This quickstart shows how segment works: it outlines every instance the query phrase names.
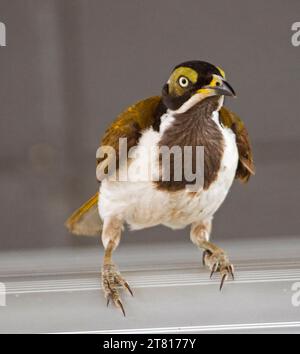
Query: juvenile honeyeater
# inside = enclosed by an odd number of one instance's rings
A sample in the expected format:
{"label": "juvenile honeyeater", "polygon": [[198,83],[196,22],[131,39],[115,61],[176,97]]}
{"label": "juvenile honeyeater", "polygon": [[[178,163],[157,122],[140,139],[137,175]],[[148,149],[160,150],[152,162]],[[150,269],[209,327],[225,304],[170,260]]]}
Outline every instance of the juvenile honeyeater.
{"label": "juvenile honeyeater", "polygon": [[[119,244],[122,231],[125,225],[134,230],[160,225],[175,229],[190,227],[190,237],[193,243],[203,251],[203,264],[209,268],[212,275],[219,271],[221,278],[220,290],[229,276],[234,278],[234,269],[224,250],[220,248],[210,241],[212,222],[215,213],[226,197],[235,178],[247,182],[255,170],[250,141],[244,124],[238,116],[223,106],[225,97],[235,97],[235,93],[220,67],[201,61],[187,61],[175,67],[162,89],[161,95],[144,99],[122,112],[105,132],[96,155],[97,162],[96,175],[100,183],[98,192],[91,198],[67,220],[66,225],[71,232],[78,235],[101,235],[105,251],[102,270],[102,288],[108,305],[110,300],[125,314],[119,291],[123,287],[133,294],[131,289],[112,260],[112,254]],[[149,166],[149,160],[146,155],[155,148],[168,147],[170,150],[175,147],[190,147],[194,148],[204,146],[203,163],[203,183],[195,190],[188,188],[194,182],[176,178],[174,158],[169,160],[169,179],[161,178],[166,167],[159,156],[150,165],[150,177],[155,174],[151,169],[155,167],[160,172],[158,178],[141,179],[141,175]],[[119,141],[126,142],[126,151],[131,154],[119,154],[122,145]],[[129,172],[126,180],[115,178],[124,174],[125,167]],[[115,162],[115,168],[111,174],[108,165]],[[117,153],[114,155],[104,153],[111,149]],[[197,165],[192,157],[193,168]],[[186,168],[184,162],[179,168]]]}

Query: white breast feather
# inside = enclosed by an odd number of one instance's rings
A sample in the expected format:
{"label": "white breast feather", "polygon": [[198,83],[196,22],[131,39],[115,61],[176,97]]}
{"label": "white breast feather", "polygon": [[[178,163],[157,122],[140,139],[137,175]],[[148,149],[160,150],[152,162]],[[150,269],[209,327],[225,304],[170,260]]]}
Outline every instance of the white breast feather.
{"label": "white breast feather", "polygon": [[[219,112],[214,112],[212,118],[218,126],[223,135],[224,141],[224,152],[221,164],[221,168],[217,178],[210,186],[208,190],[200,190],[197,194],[192,196],[188,190],[184,190],[172,193],[164,191],[157,190],[155,184],[151,181],[141,181],[140,176],[141,171],[148,170],[153,150],[153,146],[158,146],[162,134],[172,123],[174,119],[170,113],[165,114],[162,118],[160,132],[156,132],[152,128],[144,131],[138,145],[135,150],[136,154],[136,158],[131,163],[129,169],[129,181],[125,182],[116,182],[104,180],[100,186],[99,211],[101,218],[103,219],[109,216],[118,216],[128,223],[132,229],[138,229],[163,224],[172,228],[182,228],[194,222],[204,220],[211,218],[223,202],[231,186],[235,176],[238,160],[238,153],[236,143],[235,135],[230,129],[222,127],[219,122]],[[149,170],[154,174],[153,168]]]}

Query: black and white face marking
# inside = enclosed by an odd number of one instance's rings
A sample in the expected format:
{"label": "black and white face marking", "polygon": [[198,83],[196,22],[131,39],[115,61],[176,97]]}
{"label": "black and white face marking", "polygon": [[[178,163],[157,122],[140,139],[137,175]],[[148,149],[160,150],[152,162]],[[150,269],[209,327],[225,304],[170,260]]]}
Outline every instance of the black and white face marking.
{"label": "black and white face marking", "polygon": [[181,64],[174,69],[166,85],[164,86],[162,94],[163,102],[170,111],[181,113],[185,112],[195,104],[208,97],[215,96],[220,96],[224,95],[233,96],[234,92],[230,85],[225,80],[225,74],[223,70],[209,63],[198,61],[194,61]]}

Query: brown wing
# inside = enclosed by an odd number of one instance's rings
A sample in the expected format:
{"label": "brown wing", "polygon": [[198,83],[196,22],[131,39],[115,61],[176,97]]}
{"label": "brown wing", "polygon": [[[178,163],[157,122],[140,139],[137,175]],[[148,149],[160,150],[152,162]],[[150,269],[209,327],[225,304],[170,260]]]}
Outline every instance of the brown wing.
{"label": "brown wing", "polygon": [[118,158],[119,152],[119,138],[127,138],[127,151],[138,143],[142,131],[154,125],[155,124],[156,114],[161,98],[158,96],[154,96],[139,102],[131,106],[117,117],[117,118],[106,131],[102,139],[100,147],[97,152],[97,178],[100,182],[104,177],[103,173],[108,174],[106,169],[112,157],[109,153],[109,149],[113,148],[116,154],[116,166],[118,169],[120,162]]}
{"label": "brown wing", "polygon": [[[135,104],[119,115],[110,127],[106,131],[101,142],[101,147],[109,147],[114,148],[118,157],[119,147],[119,138],[127,138],[128,150],[132,147],[136,145],[143,130],[148,128],[157,124],[156,119],[160,118],[159,105],[161,98],[157,96],[155,97],[151,97]],[[98,210],[98,205],[99,193],[97,193],[86,202],[69,217],[65,224],[69,231],[77,235],[83,235],[90,236],[99,235],[102,229],[102,221],[100,218]],[[98,167],[102,164],[107,164],[109,155],[97,160],[98,163],[97,172],[99,171]],[[97,174],[97,178],[101,181],[103,176]],[[119,161],[117,161],[117,168],[119,164]]]}
{"label": "brown wing", "polygon": [[240,179],[241,181],[245,183],[249,180],[250,176],[255,174],[255,168],[250,140],[245,126],[243,122],[237,115],[226,108],[222,107],[220,111],[220,117],[223,124],[225,126],[232,129],[236,136],[236,140],[239,154],[239,162],[236,174],[236,178]]}

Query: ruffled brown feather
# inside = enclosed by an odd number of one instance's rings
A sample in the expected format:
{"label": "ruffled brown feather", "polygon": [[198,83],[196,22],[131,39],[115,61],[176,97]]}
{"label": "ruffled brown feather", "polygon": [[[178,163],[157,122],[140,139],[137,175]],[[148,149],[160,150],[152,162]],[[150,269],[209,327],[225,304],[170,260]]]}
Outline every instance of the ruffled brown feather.
{"label": "ruffled brown feather", "polygon": [[255,174],[255,168],[252,149],[249,136],[245,126],[243,122],[237,115],[226,108],[222,107],[220,111],[220,119],[224,126],[230,128],[235,133],[236,137],[236,141],[238,149],[239,155],[239,161],[237,170],[236,174],[236,178],[240,180],[245,183],[248,181],[251,176]]}
{"label": "ruffled brown feather", "polygon": [[[106,131],[102,139],[100,149],[107,146],[112,147],[116,153],[116,168],[119,168],[120,161],[118,160],[119,150],[119,138],[127,138],[127,151],[138,144],[142,131],[155,125],[157,116],[156,111],[161,100],[160,96],[154,96],[141,101],[131,106],[119,115],[117,118]],[[107,173],[106,166],[110,163],[107,159],[108,155],[105,154],[104,157],[97,156],[97,178],[100,182],[104,177],[103,172]],[[105,151],[105,147],[101,152]]]}

